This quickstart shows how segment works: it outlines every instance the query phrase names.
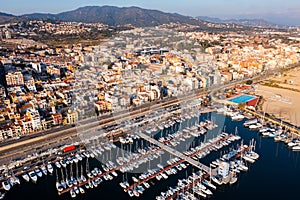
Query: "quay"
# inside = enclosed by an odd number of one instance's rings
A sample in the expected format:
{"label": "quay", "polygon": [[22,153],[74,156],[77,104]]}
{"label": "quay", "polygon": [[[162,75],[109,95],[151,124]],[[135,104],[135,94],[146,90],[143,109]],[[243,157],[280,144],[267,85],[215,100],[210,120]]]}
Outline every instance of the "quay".
{"label": "quay", "polygon": [[275,124],[282,127],[283,128],[292,132],[295,134],[300,135],[300,130],[287,124],[283,122],[281,122],[277,120],[270,117],[264,116],[264,115],[248,109],[245,108],[243,109],[242,110],[248,113],[252,114],[252,115],[265,120],[273,124]]}

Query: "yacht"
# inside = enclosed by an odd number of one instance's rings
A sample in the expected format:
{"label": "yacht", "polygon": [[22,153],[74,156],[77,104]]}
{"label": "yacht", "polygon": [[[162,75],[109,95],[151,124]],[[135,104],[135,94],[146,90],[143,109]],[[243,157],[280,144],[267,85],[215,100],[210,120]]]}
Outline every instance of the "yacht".
{"label": "yacht", "polygon": [[232,175],[230,179],[229,184],[231,185],[237,182],[237,177],[235,173],[233,174]]}
{"label": "yacht", "polygon": [[58,168],[61,168],[61,164],[59,162],[55,162],[55,166]]}
{"label": "yacht", "polygon": [[11,188],[11,186],[7,180],[6,180],[2,182],[2,186],[4,190],[9,191]]}
{"label": "yacht", "polygon": [[207,179],[203,179],[202,182],[203,184],[213,189],[216,189],[216,186],[211,183],[212,182],[205,180]]}
{"label": "yacht", "polygon": [[146,182],[143,182],[143,184],[146,188],[150,188],[150,184]]}
{"label": "yacht", "polygon": [[11,186],[13,186],[17,184],[20,184],[20,182],[19,178],[13,175],[13,176],[8,179],[9,182]]}
{"label": "yacht", "polygon": [[80,191],[79,191],[78,187],[74,187],[74,190],[76,194],[79,194]]}
{"label": "yacht", "polygon": [[34,183],[38,182],[37,181],[37,177],[35,172],[33,171],[31,171],[27,174],[29,174],[29,176]]}
{"label": "yacht", "polygon": [[254,163],[256,161],[247,155],[243,155],[242,158],[246,161],[252,163]]}
{"label": "yacht", "polygon": [[133,197],[134,195],[133,190],[128,190],[128,193],[130,197]]}
{"label": "yacht", "polygon": [[76,194],[74,190],[72,189],[71,188],[70,193],[71,197],[74,198],[76,197]]}
{"label": "yacht", "polygon": [[27,173],[24,172],[22,175],[22,178],[27,182],[31,181],[30,180],[30,178]]}
{"label": "yacht", "polygon": [[247,127],[251,125],[256,124],[258,122],[257,118],[249,120],[248,120],[243,123],[243,125]]}
{"label": "yacht", "polygon": [[244,119],[244,115],[240,114],[236,114],[230,118],[234,121],[240,121]]}
{"label": "yacht", "polygon": [[125,180],[126,181],[122,182],[119,183],[121,187],[125,189],[125,188],[129,186],[129,183]]}
{"label": "yacht", "polygon": [[48,163],[47,165],[47,169],[50,174],[54,173],[53,172],[53,168],[51,164],[52,163]]}
{"label": "yacht", "polygon": [[292,150],[295,151],[300,151],[300,145],[299,144],[297,145],[292,147]]}
{"label": "yacht", "polygon": [[258,123],[253,124],[249,125],[249,129],[254,130],[258,129],[262,127],[262,124]]}
{"label": "yacht", "polygon": [[81,187],[79,187],[79,190],[81,194],[84,194],[85,192],[83,188]]}
{"label": "yacht", "polygon": [[215,175],[217,176],[213,176],[211,177],[212,181],[214,181],[216,184],[221,185],[223,183],[222,180],[222,176],[220,175]]}
{"label": "yacht", "polygon": [[36,168],[34,171],[38,177],[42,177],[43,174],[42,173],[39,168]]}
{"label": "yacht", "polygon": [[58,180],[56,183],[56,187],[57,191],[61,192],[62,190],[63,192],[64,187],[62,185]]}
{"label": "yacht", "polygon": [[47,174],[47,169],[45,165],[44,164],[41,168],[41,170],[46,177]]}

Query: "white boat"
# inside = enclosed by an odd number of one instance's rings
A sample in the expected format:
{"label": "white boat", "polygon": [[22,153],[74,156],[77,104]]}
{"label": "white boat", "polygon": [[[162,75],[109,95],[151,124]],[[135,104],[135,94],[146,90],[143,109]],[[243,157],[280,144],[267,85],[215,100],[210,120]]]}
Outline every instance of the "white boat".
{"label": "white boat", "polygon": [[203,184],[213,189],[217,189],[215,188],[217,187],[210,182],[205,179],[203,179],[202,182]]}
{"label": "white boat", "polygon": [[244,115],[240,114],[237,114],[233,116],[230,118],[234,121],[239,121],[244,119]]}
{"label": "white boat", "polygon": [[13,186],[17,184],[20,184],[20,182],[19,178],[13,175],[13,176],[8,179],[9,182],[11,186]]}
{"label": "white boat", "polygon": [[249,125],[249,129],[254,130],[258,129],[262,127],[262,124],[258,123],[254,124]]}
{"label": "white boat", "polygon": [[57,191],[61,192],[62,190],[63,192],[64,187],[62,185],[59,181],[56,181],[56,187]]}
{"label": "white boat", "polygon": [[61,164],[59,162],[55,162],[55,166],[58,168],[61,168]]}
{"label": "white boat", "polygon": [[256,162],[255,161],[255,160],[251,158],[247,155],[243,155],[242,158],[246,161],[252,163]]}
{"label": "white boat", "polygon": [[83,188],[81,187],[79,187],[79,190],[81,194],[84,194],[85,192]]}
{"label": "white boat", "polygon": [[70,193],[71,197],[74,198],[76,197],[76,194],[74,190],[72,189],[71,188]]}
{"label": "white boat", "polygon": [[133,197],[134,195],[133,190],[128,190],[128,193],[130,197]]}
{"label": "white boat", "polygon": [[32,181],[35,183],[37,182],[37,177],[35,172],[34,171],[30,171],[28,174]]}
{"label": "white boat", "polygon": [[117,177],[118,176],[117,172],[113,171],[111,172],[113,176]]}
{"label": "white boat", "polygon": [[237,180],[238,180],[236,175],[235,174],[231,176],[229,183],[231,185],[237,182]]}
{"label": "white boat", "polygon": [[248,120],[243,123],[243,125],[247,127],[248,126],[255,124],[258,122],[257,118],[249,120]]}
{"label": "white boat", "polygon": [[222,183],[222,178],[219,176],[212,176],[211,179],[212,181],[219,185],[222,185],[223,181]]}
{"label": "white boat", "polygon": [[31,181],[30,180],[30,178],[27,173],[24,172],[22,175],[22,178],[27,182]]}
{"label": "white boat", "polygon": [[34,171],[38,177],[42,177],[43,174],[42,173],[39,168],[36,168]]}
{"label": "white boat", "polygon": [[292,147],[292,150],[295,151],[300,151],[300,145],[299,145]]}
{"label": "white boat", "polygon": [[212,190],[207,189],[206,187],[205,189],[201,189],[203,190],[201,191],[207,195],[212,195],[214,194],[210,191]]}
{"label": "white boat", "polygon": [[46,166],[43,165],[41,168],[41,170],[46,177],[47,174],[47,170]]}
{"label": "white boat", "polygon": [[267,137],[271,134],[270,133],[269,131],[264,131],[266,132],[261,132],[262,136]]}
{"label": "white boat", "polygon": [[137,178],[133,176],[132,178],[134,182],[139,182],[139,180]]}
{"label": "white boat", "polygon": [[9,191],[11,188],[11,186],[7,180],[6,180],[2,182],[2,186],[4,190]]}
{"label": "white boat", "polygon": [[143,182],[143,184],[146,188],[150,188],[150,184],[146,182]]}
{"label": "white boat", "polygon": [[54,173],[53,172],[53,168],[51,164],[52,163],[48,163],[47,165],[47,169],[50,174]]}
{"label": "white boat", "polygon": [[5,193],[1,193],[1,190],[0,193],[0,200],[4,199],[5,195]]}

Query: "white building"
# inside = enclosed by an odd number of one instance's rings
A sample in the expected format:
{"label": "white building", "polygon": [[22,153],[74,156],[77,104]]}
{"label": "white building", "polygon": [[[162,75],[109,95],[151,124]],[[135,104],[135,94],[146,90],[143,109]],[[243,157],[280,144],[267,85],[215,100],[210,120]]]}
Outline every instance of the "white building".
{"label": "white building", "polygon": [[229,174],[229,163],[225,162],[221,162],[218,168],[218,174],[222,175],[223,177],[227,177]]}
{"label": "white building", "polygon": [[27,115],[31,120],[32,124],[32,128],[34,131],[41,130],[42,128],[40,117],[39,112],[35,109],[31,109],[33,108],[29,109],[28,108],[26,115],[27,113]]}

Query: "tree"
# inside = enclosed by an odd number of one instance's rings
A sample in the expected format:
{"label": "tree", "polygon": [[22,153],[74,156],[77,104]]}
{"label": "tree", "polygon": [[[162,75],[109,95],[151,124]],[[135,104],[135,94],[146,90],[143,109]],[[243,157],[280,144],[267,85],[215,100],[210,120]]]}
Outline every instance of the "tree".
{"label": "tree", "polygon": [[246,83],[248,85],[250,85],[254,82],[251,80],[247,80]]}

